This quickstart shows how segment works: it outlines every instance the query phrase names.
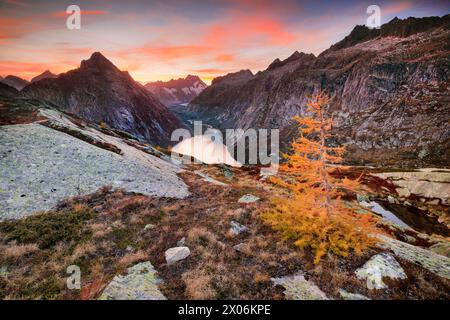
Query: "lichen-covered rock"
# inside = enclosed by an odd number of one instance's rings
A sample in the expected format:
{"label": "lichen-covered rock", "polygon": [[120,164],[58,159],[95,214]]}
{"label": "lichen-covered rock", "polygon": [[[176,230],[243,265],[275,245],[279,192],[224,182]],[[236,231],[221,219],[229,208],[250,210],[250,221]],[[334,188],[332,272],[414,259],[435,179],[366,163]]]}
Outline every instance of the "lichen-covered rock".
{"label": "lichen-covered rock", "polygon": [[341,296],[343,300],[370,300],[369,298],[365,296],[360,294],[350,293],[342,289],[339,290],[340,296]]}
{"label": "lichen-covered rock", "polygon": [[7,266],[1,266],[0,269],[0,277],[4,277],[8,276],[10,272],[9,271]]}
{"label": "lichen-covered rock", "polygon": [[167,264],[172,264],[176,262],[184,259],[190,255],[190,250],[189,248],[184,246],[179,246],[181,247],[175,247],[168,249],[165,253],[165,257]]}
{"label": "lichen-covered rock", "polygon": [[359,279],[367,279],[367,287],[370,289],[383,289],[388,287],[383,281],[384,276],[385,277],[393,279],[406,279],[407,277],[404,271],[400,265],[393,256],[387,253],[382,253],[374,256],[362,266],[362,267],[355,271],[355,273]]}
{"label": "lichen-covered rock", "polygon": [[247,194],[243,196],[238,200],[238,203],[253,203],[259,200],[259,198],[250,194]]}
{"label": "lichen-covered rock", "polygon": [[382,247],[393,251],[395,255],[405,260],[409,261],[429,270],[437,275],[450,280],[450,258],[445,257],[430,250],[428,250],[399,241],[383,235],[375,235],[381,240],[379,244]]}
{"label": "lichen-covered rock", "polygon": [[234,246],[233,247],[234,250],[238,252],[242,252],[242,248],[244,245],[244,243],[240,243]]}
{"label": "lichen-covered rock", "polygon": [[450,242],[446,241],[444,242],[440,242],[435,244],[430,247],[430,251],[431,250],[436,253],[444,256],[448,258],[450,258]]}
{"label": "lichen-covered rock", "polygon": [[181,247],[185,245],[186,241],[186,237],[182,237],[178,242],[177,240],[177,246]]}
{"label": "lichen-covered rock", "polygon": [[182,198],[189,194],[187,187],[181,179],[176,175],[181,169],[164,161],[140,151],[123,143],[123,155],[108,151],[64,133],[38,124],[0,126],[0,166],[1,170],[0,179],[0,219],[17,219],[38,211],[48,210],[57,204],[59,200],[78,195],[93,193],[103,186],[107,185],[123,188],[128,191],[149,195]]}
{"label": "lichen-covered rock", "polygon": [[147,224],[144,226],[144,230],[147,230],[152,229],[156,227],[154,224]]}
{"label": "lichen-covered rock", "polygon": [[230,233],[234,235],[238,235],[242,233],[247,231],[248,229],[247,227],[234,221],[231,221],[231,228],[229,230]]}
{"label": "lichen-covered rock", "polygon": [[158,284],[162,281],[157,276],[155,270],[150,262],[143,262],[128,268],[127,275],[123,276],[121,275],[115,276],[105,289],[99,298],[101,300],[165,300],[167,299],[158,288]]}
{"label": "lichen-covered rock", "polygon": [[285,288],[284,292],[287,299],[292,300],[328,300],[327,296],[315,285],[310,282],[306,280],[302,274],[298,274],[296,275],[288,276],[277,278],[271,278],[272,282],[276,285],[280,285]]}
{"label": "lichen-covered rock", "polygon": [[389,181],[396,186],[396,190],[399,196],[403,198],[407,198],[411,196],[419,197],[419,198],[432,204],[440,204],[438,203],[448,204],[450,195],[450,171],[443,169],[435,169],[430,168],[426,169],[421,169],[416,171],[404,172],[391,172],[372,174],[375,176]]}

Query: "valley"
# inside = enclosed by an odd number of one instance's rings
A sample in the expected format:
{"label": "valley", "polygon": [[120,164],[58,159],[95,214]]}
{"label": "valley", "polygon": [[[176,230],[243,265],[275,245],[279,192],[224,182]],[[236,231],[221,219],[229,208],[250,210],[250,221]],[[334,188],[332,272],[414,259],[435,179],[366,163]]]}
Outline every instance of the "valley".
{"label": "valley", "polygon": [[[295,52],[286,60],[275,59],[266,69],[255,73],[247,69],[214,78],[209,86],[197,76],[140,84],[97,51],[75,69],[56,75],[48,70],[28,81],[9,75],[0,84],[0,299],[135,300],[225,299],[268,300],[450,300],[450,151],[449,14],[441,17],[394,19],[375,30],[359,25],[345,38],[318,55]],[[194,120],[202,121],[203,129],[280,129],[280,161],[275,175],[268,174],[268,165],[240,163],[228,152],[237,145],[225,146],[198,135],[179,144],[170,140],[176,128],[192,132]],[[73,289],[68,286],[68,268],[76,266],[81,272],[81,287]],[[203,145],[203,155],[186,151],[189,145]],[[188,156],[188,164],[178,161],[173,152]],[[283,224],[283,217],[289,217],[292,224]],[[327,209],[325,220],[318,211]],[[325,121],[322,112],[331,114]]]}

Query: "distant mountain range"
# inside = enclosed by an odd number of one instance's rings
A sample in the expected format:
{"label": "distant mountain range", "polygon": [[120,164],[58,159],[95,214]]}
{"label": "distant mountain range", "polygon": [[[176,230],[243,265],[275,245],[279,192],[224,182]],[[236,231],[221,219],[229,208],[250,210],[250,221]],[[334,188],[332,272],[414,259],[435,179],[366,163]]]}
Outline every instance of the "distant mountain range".
{"label": "distant mountain range", "polygon": [[344,39],[317,56],[296,52],[285,60],[275,59],[267,69],[254,75],[248,69],[218,78],[189,104],[189,111],[194,112],[214,126],[221,128],[281,128],[281,143],[288,144],[297,133],[296,126],[291,119],[295,115],[305,115],[307,97],[319,90],[327,91],[331,97],[329,110],[335,121],[334,131],[341,143],[349,144],[347,159],[359,163],[394,164],[401,165],[427,163],[447,166],[450,160],[450,15],[441,17],[394,19],[379,29],[370,29],[364,26],[358,26]]}
{"label": "distant mountain range", "polygon": [[31,79],[31,81],[28,81],[19,77],[13,75],[9,75],[4,78],[0,77],[0,83],[3,83],[20,91],[26,86],[31,83],[47,78],[55,78],[58,76],[47,70],[41,74]]}
{"label": "distant mountain range", "polygon": [[55,74],[54,74],[48,70],[45,71],[39,75],[31,79],[31,83],[36,82],[43,79],[50,78],[54,78],[59,77]]}
{"label": "distant mountain range", "polygon": [[174,79],[165,82],[161,81],[151,82],[145,84],[145,88],[157,97],[161,102],[167,106],[170,106],[180,104],[185,104],[190,102],[202,92],[207,86],[198,76],[194,75],[189,75],[185,78]]}
{"label": "distant mountain range", "polygon": [[9,86],[14,88],[19,91],[29,84],[29,81],[23,79],[19,77],[13,75],[9,75],[2,79],[0,79],[0,82],[5,84]]}
{"label": "distant mountain range", "polygon": [[119,129],[130,133],[137,137],[157,145],[165,145],[169,142],[172,131],[183,126],[179,120],[147,90],[143,86],[132,79],[128,72],[121,71],[100,53],[96,52],[87,60],[83,60],[79,68],[61,74],[56,78],[48,77],[32,83],[25,87],[20,93],[23,97],[36,99],[49,102],[53,104],[63,111],[74,114],[84,119],[98,123],[102,122],[113,128]]}

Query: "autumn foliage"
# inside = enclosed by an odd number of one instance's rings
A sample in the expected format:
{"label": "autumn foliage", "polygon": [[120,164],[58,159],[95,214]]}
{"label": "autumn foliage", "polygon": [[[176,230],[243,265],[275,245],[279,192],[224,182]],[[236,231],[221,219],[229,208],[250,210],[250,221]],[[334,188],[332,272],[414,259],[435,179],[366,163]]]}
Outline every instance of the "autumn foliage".
{"label": "autumn foliage", "polygon": [[310,99],[307,105],[311,117],[294,117],[299,125],[299,137],[293,141],[291,153],[283,155],[287,161],[280,166],[280,175],[270,180],[287,191],[287,196],[273,199],[271,209],[263,214],[263,219],[276,230],[280,232],[285,239],[293,240],[295,245],[301,248],[311,248],[315,255],[314,263],[318,263],[325,254],[332,253],[342,256],[346,256],[352,252],[359,254],[374,242],[368,235],[372,228],[373,221],[371,216],[352,212],[341,199],[344,190],[356,190],[360,187],[358,181],[333,178],[331,173],[334,169],[332,165],[341,163],[344,147],[329,146],[330,134],[333,122],[331,118],[327,116],[325,109],[329,100],[325,94],[319,93]]}

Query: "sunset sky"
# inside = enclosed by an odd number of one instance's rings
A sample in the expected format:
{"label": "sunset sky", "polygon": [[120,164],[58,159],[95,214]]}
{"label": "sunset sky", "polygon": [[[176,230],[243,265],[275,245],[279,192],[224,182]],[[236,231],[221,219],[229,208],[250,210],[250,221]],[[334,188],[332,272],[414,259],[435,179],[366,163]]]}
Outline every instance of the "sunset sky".
{"label": "sunset sky", "polygon": [[[195,73],[207,82],[216,76],[248,68],[254,72],[263,69],[276,58],[284,59],[296,51],[318,54],[348,34],[356,24],[365,24],[367,18],[366,9],[369,4],[377,4],[381,7],[382,24],[396,17],[446,15],[450,11],[449,1],[326,1],[262,0],[258,1],[244,0],[189,0],[123,1],[105,0],[83,1],[76,0],[62,1],[0,0],[0,76],[12,74],[28,79],[48,69],[57,74],[78,67],[81,60],[87,59],[93,51],[100,51],[121,69],[129,71],[134,79],[143,83],[156,80],[167,80]],[[67,30],[66,25],[66,7],[71,4],[79,5],[82,9],[81,30]]]}

